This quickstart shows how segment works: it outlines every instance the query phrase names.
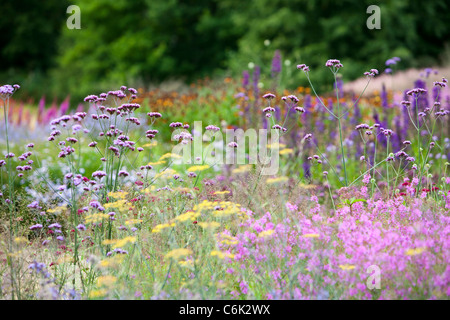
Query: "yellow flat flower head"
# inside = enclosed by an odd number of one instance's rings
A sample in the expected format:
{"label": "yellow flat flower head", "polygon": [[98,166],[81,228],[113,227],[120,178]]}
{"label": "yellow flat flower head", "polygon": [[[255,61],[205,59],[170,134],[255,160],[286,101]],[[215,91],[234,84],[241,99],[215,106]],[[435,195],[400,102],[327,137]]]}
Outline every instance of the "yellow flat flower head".
{"label": "yellow flat flower head", "polygon": [[307,234],[303,234],[302,237],[307,238],[318,238],[319,236],[319,234],[315,233],[311,233]]}
{"label": "yellow flat flower head", "polygon": [[350,270],[355,269],[355,266],[354,265],[346,264],[344,265],[339,265],[339,267],[343,270]]}
{"label": "yellow flat flower head", "polygon": [[287,182],[289,180],[288,177],[284,177],[284,176],[282,177],[273,178],[269,178],[266,180],[266,184],[270,184],[283,183]]}
{"label": "yellow flat flower head", "polygon": [[189,172],[194,172],[203,171],[208,169],[211,167],[208,165],[195,165],[197,166],[192,166],[186,170]]}
{"label": "yellow flat flower head", "polygon": [[415,249],[410,249],[406,250],[405,254],[409,256],[419,255],[420,254],[426,250],[426,248],[424,247],[420,247]]}
{"label": "yellow flat flower head", "polygon": [[179,249],[175,249],[167,253],[165,256],[166,259],[172,259],[177,260],[181,258],[189,255],[193,253],[192,250],[185,248],[177,248]]}

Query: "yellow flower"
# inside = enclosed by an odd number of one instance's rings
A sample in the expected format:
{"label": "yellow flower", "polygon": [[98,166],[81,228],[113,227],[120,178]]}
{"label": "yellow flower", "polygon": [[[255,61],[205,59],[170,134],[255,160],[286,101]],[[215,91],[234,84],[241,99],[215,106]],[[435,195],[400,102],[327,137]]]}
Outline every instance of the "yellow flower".
{"label": "yellow flower", "polygon": [[318,186],[310,184],[308,185],[301,183],[298,185],[300,188],[307,189],[314,189]]}
{"label": "yellow flower", "polygon": [[107,203],[103,206],[106,208],[114,208],[123,209],[127,208],[127,201],[122,199],[114,202],[108,203]]}
{"label": "yellow flower", "polygon": [[281,143],[277,143],[273,144],[268,144],[267,147],[269,149],[277,149],[275,148],[281,149],[286,147],[286,145]]}
{"label": "yellow flower", "polygon": [[408,249],[405,253],[406,255],[411,256],[417,255],[420,254],[426,250],[426,248],[424,247],[418,247],[420,248],[412,249]]}
{"label": "yellow flower", "polygon": [[156,190],[156,188],[153,184],[152,186],[150,186],[140,191],[143,193],[145,193],[149,194]]}
{"label": "yellow flower", "polygon": [[283,183],[288,181],[289,180],[288,177],[284,177],[285,176],[281,177],[273,178],[268,178],[266,181],[267,185],[268,184]]}
{"label": "yellow flower", "polygon": [[223,251],[214,250],[212,251],[211,251],[210,255],[212,256],[216,256],[221,259],[225,259],[223,258],[227,257],[231,259],[235,258],[234,257],[234,255],[229,253],[221,252]]}
{"label": "yellow flower", "polygon": [[273,234],[274,232],[274,230],[265,230],[258,234],[258,237],[263,238],[267,237]]}
{"label": "yellow flower", "polygon": [[116,282],[117,278],[113,276],[109,275],[104,275],[106,276],[100,276],[97,280],[97,284],[99,287],[104,286],[110,287],[111,286]]}
{"label": "yellow flower", "polygon": [[219,201],[213,202],[206,200],[194,206],[193,211],[197,212],[200,214],[210,213],[216,217],[227,217],[231,215],[237,215],[243,217],[244,213],[242,212],[240,204],[235,203],[227,201]]}
{"label": "yellow flower", "polygon": [[212,222],[199,222],[198,225],[204,229],[215,229],[219,227],[220,227],[220,223],[214,221]]}
{"label": "yellow flower", "polygon": [[85,221],[87,223],[96,223],[100,222],[104,219],[106,219],[110,217],[106,214],[100,213],[96,213],[98,214],[93,214],[86,216]]}
{"label": "yellow flower", "polygon": [[222,234],[219,236],[223,239],[220,242],[227,245],[234,245],[238,243],[238,242],[237,238],[231,236],[226,234]]}
{"label": "yellow flower", "polygon": [[113,267],[120,266],[123,261],[125,258],[125,256],[123,255],[115,255],[115,256],[107,258],[101,261],[99,265],[102,267]]}
{"label": "yellow flower", "polygon": [[52,209],[49,209],[48,208],[47,213],[59,213],[66,209],[66,206],[58,206]]}
{"label": "yellow flower", "polygon": [[121,248],[128,244],[129,243],[135,243],[136,241],[136,237],[132,236],[129,236],[122,239],[117,240],[113,247],[113,249],[117,248]]}
{"label": "yellow flower", "polygon": [[89,297],[91,298],[95,298],[102,297],[106,295],[108,291],[105,289],[101,289],[99,290],[95,290],[90,292]]}
{"label": "yellow flower", "polygon": [[152,233],[158,233],[164,229],[167,228],[175,226],[175,223],[164,223],[166,224],[161,224],[157,225],[152,229]]}
{"label": "yellow flower", "polygon": [[175,218],[176,221],[183,222],[190,220],[193,221],[200,215],[200,213],[193,211],[187,211],[187,212],[180,215]]}
{"label": "yellow flower", "polygon": [[157,165],[164,164],[167,162],[165,161],[159,161],[155,162],[150,162],[147,164],[153,166]]}
{"label": "yellow flower", "polygon": [[115,244],[117,241],[117,239],[106,239],[102,241],[103,246],[104,245],[108,245]]}
{"label": "yellow flower", "polygon": [[339,265],[339,267],[343,270],[351,270],[355,268],[355,266],[353,265],[346,264],[344,265]]}
{"label": "yellow flower", "polygon": [[172,250],[165,255],[165,258],[168,259],[172,259],[177,260],[182,257],[192,254],[192,250],[185,248],[180,248]]}
{"label": "yellow flower", "polygon": [[130,225],[142,223],[144,221],[141,219],[129,219],[131,220],[127,220],[125,223],[126,225]]}
{"label": "yellow flower", "polygon": [[187,169],[188,172],[194,172],[207,170],[207,169],[211,167],[208,165],[196,165],[198,166],[193,166]]}
{"label": "yellow flower", "polygon": [[285,149],[283,149],[280,151],[279,152],[280,155],[291,154],[293,153],[293,149],[287,148]]}
{"label": "yellow flower", "polygon": [[15,243],[19,244],[23,244],[28,243],[28,239],[24,237],[16,237],[14,240]]}
{"label": "yellow flower", "polygon": [[252,169],[253,165],[249,164],[245,165],[242,165],[237,168],[232,170],[232,173],[236,174],[243,173],[250,171]]}
{"label": "yellow flower", "polygon": [[182,260],[178,262],[179,265],[183,267],[193,268],[192,267],[194,266],[193,261],[194,260]]}
{"label": "yellow flower", "polygon": [[108,195],[109,196],[116,199],[124,199],[128,194],[128,192],[120,191],[118,192],[109,192]]}
{"label": "yellow flower", "polygon": [[159,160],[161,161],[162,160],[169,158],[179,159],[182,158],[180,155],[172,153],[167,153],[163,155],[162,155]]}
{"label": "yellow flower", "polygon": [[227,190],[223,190],[225,191],[217,191],[213,193],[216,195],[221,195],[228,194],[231,192]]}
{"label": "yellow flower", "polygon": [[142,145],[142,147],[153,147],[157,145],[157,141],[155,139],[153,142],[145,144],[146,145]]}
{"label": "yellow flower", "polygon": [[155,175],[155,179],[161,178],[165,178],[166,179],[172,177],[175,173],[176,175],[176,171],[173,169],[168,168],[159,173]]}
{"label": "yellow flower", "polygon": [[302,237],[307,238],[318,238],[319,236],[319,234],[315,233],[311,233],[307,234],[303,234]]}

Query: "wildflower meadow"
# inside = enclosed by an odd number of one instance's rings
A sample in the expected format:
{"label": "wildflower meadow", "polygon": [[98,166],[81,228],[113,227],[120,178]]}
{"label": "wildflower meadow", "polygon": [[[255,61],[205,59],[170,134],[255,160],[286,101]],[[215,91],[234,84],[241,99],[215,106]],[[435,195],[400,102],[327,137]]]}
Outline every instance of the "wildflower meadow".
{"label": "wildflower meadow", "polygon": [[[93,92],[74,106],[66,100],[60,104],[49,104],[44,97],[37,103],[15,100],[16,93],[22,89],[17,83],[0,86],[1,135],[0,186],[0,298],[8,300],[51,299],[189,300],[368,299],[448,299],[450,295],[450,133],[449,128],[450,96],[447,77],[427,68],[414,86],[404,91],[395,90],[395,83],[386,83],[378,93],[371,88],[371,81],[385,71],[369,68],[362,76],[367,81],[363,92],[344,91],[341,73],[345,73],[345,66],[339,59],[329,59],[316,69],[328,69],[330,91],[319,95],[314,85],[315,69],[305,64],[283,66],[291,73],[298,73],[310,85],[287,91],[274,85],[269,89],[259,87],[259,66],[244,72],[241,78],[225,78],[222,82],[199,81],[183,92],[122,86],[106,92]],[[277,51],[272,64],[273,80],[280,74],[281,57]],[[385,62],[390,71],[402,59],[395,57]]]}

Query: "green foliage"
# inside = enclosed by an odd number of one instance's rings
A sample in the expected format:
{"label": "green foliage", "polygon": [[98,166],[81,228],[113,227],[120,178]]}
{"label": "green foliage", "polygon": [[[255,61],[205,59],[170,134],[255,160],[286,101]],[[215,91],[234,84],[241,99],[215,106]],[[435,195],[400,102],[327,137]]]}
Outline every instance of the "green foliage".
{"label": "green foliage", "polygon": [[40,1],[26,0],[17,1],[11,0],[2,1],[1,11],[2,17],[0,20],[0,37],[1,49],[0,70],[5,71],[9,69],[22,69],[30,71],[39,70],[44,70],[51,66],[56,52],[56,41],[60,31],[60,27],[65,21],[65,12],[69,1],[53,0]]}
{"label": "green foliage", "polygon": [[[247,30],[239,40],[239,48],[230,64],[235,68],[242,67],[251,61],[261,65],[266,74],[270,74],[270,61],[276,48],[281,50],[283,58],[291,60],[294,64],[305,63],[311,67],[315,83],[325,83],[325,76],[329,80],[330,74],[326,68],[321,68],[328,59],[333,58],[340,59],[344,65],[344,80],[353,79],[361,75],[368,66],[384,70],[384,61],[393,56],[399,56],[403,61],[402,66],[416,66],[435,62],[430,57],[438,57],[444,46],[444,41],[450,37],[450,21],[447,17],[449,4],[444,1],[433,1],[425,5],[418,1],[384,1],[378,4],[371,1],[354,1],[350,0],[338,2],[326,0],[313,1],[295,0],[272,0],[250,1],[224,0],[222,5],[229,10],[234,24],[241,30]],[[379,5],[381,12],[381,29],[369,30],[365,24],[370,15],[365,12],[369,5]],[[288,84],[292,85],[305,84],[303,76],[295,75]],[[264,44],[265,40],[271,41],[269,47]]]}
{"label": "green foliage", "polygon": [[[57,41],[60,35],[61,25],[65,25],[66,11],[69,2],[65,0],[48,0],[44,1],[24,0],[19,1],[11,0],[4,0],[1,5],[0,32],[0,84],[11,83],[19,83],[27,88],[27,92],[35,97],[39,97],[48,92],[49,81],[45,78],[45,71],[54,65],[54,60],[57,54]],[[23,94],[19,92],[19,97]]]}
{"label": "green foliage", "polygon": [[226,19],[218,16],[217,7],[218,1],[180,1],[176,0],[164,1],[155,1],[139,0],[131,2],[123,0],[115,1],[102,0],[98,1],[79,0],[74,2],[81,8],[81,30],[64,30],[60,43],[61,53],[58,59],[59,68],[54,71],[55,78],[59,79],[58,91],[74,91],[80,97],[95,91],[124,84],[135,85],[176,77],[181,77],[191,81],[194,77],[204,76],[215,69],[225,66],[226,50],[233,47],[235,42],[233,30]]}
{"label": "green foliage", "polygon": [[[432,1],[425,4],[416,0],[389,0],[377,3],[370,0],[346,0],[339,2],[327,0],[308,1],[302,0],[262,0],[256,1],[220,0],[170,0],[98,1],[76,0],[70,3],[81,8],[81,30],[66,28],[68,2],[51,0],[41,3],[25,0],[20,2],[8,1],[2,7],[2,16],[10,18],[0,20],[0,39],[2,46],[0,53],[0,82],[21,82],[31,95],[38,96],[44,93],[63,98],[69,93],[76,102],[86,95],[124,84],[140,86],[175,78],[190,81],[227,70],[238,76],[252,62],[262,68],[261,81],[270,82],[271,60],[276,49],[280,49],[283,60],[290,60],[292,76],[284,69],[281,77],[282,87],[306,85],[305,78],[295,71],[296,63],[305,63],[314,70],[313,79],[321,92],[331,89],[324,83],[329,83],[330,75],[327,69],[321,67],[328,58],[339,58],[344,65],[344,80],[354,79],[362,74],[368,66],[384,70],[386,59],[396,55],[402,59],[401,67],[422,67],[437,63],[450,36],[449,4],[443,0]],[[366,12],[368,5],[378,5],[381,10],[381,29],[369,30],[365,24],[370,15]],[[43,85],[45,93],[35,84]]]}

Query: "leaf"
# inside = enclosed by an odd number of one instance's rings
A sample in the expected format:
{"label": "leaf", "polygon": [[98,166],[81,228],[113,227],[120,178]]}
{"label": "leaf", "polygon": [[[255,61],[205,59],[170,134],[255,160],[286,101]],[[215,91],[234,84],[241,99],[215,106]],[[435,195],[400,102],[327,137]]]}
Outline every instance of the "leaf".
{"label": "leaf", "polygon": [[367,200],[363,199],[356,199],[352,198],[350,204],[352,205],[357,202],[367,202]]}

